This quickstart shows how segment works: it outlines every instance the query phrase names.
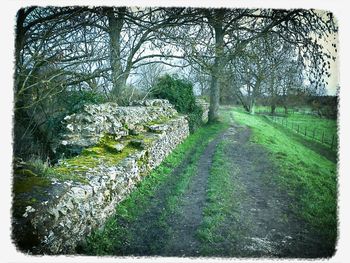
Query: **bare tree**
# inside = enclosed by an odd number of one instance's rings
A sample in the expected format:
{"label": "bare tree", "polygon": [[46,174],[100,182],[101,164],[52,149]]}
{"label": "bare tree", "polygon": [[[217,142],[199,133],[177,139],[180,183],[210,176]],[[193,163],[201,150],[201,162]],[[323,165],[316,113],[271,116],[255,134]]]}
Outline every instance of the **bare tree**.
{"label": "bare tree", "polygon": [[[263,36],[272,35],[281,42],[288,43],[297,50],[300,60],[306,67],[310,81],[317,87],[322,81],[322,74],[327,74],[329,54],[322,48],[319,39],[336,30],[331,14],[307,10],[229,9],[165,8],[98,7],[30,7],[19,10],[17,17],[15,52],[16,61],[15,84],[15,119],[17,124],[29,125],[24,134],[30,133],[40,140],[44,140],[46,145],[50,144],[50,136],[45,136],[51,118],[62,111],[60,95],[65,97],[73,92],[95,91],[102,94],[106,97],[115,99],[123,95],[124,86],[132,74],[137,73],[137,69],[155,63],[161,63],[181,69],[190,66],[203,76],[210,76],[210,106],[209,121],[218,120],[218,109],[220,101],[220,91],[226,90],[230,64],[236,60],[240,61],[238,69],[230,70],[236,74],[241,69],[242,80],[235,81],[246,86],[251,97],[249,109],[254,110],[254,102],[263,87],[264,71],[263,63],[251,52],[254,43]],[[275,83],[283,81],[272,78]],[[250,73],[253,79],[247,78]],[[243,72],[250,70],[248,75]],[[47,107],[48,102],[52,107]]]}
{"label": "bare tree", "polygon": [[[325,13],[318,13],[312,10],[302,10],[298,9],[294,10],[228,9],[188,9],[183,11],[189,13],[197,17],[196,24],[192,26],[197,29],[197,33],[188,29],[188,25],[183,22],[182,31],[184,35],[176,38],[181,40],[184,46],[183,50],[191,58],[193,62],[197,63],[210,73],[211,77],[211,86],[209,120],[215,122],[218,118],[218,109],[219,105],[220,91],[225,84],[223,73],[227,64],[238,56],[244,51],[248,44],[267,34],[274,34],[284,41],[294,45],[305,58],[304,63],[309,64],[310,72],[309,76],[319,84],[321,73],[326,71],[325,65],[320,68],[319,62],[330,56],[312,36],[317,36],[318,39],[326,36],[336,30],[331,14]],[[200,34],[205,34],[206,45],[195,42]],[[328,19],[324,18],[328,15]]]}

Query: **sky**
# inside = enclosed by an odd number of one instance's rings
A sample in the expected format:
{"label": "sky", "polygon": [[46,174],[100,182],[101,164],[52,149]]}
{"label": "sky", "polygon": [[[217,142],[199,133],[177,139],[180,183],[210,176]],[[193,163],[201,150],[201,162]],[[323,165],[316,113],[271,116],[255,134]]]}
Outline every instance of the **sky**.
{"label": "sky", "polygon": [[[328,95],[335,95],[336,93],[337,86],[339,85],[339,58],[337,53],[333,52],[332,51],[332,56],[334,56],[336,57],[336,61],[330,60],[331,65],[330,63],[331,68],[330,71],[331,75],[328,79],[327,77],[328,82],[327,91]],[[324,47],[330,49],[328,50],[332,50],[334,49],[330,48],[333,43],[337,45],[337,47],[339,47],[338,34],[335,34],[336,39],[334,42],[334,36],[330,36],[326,42]]]}

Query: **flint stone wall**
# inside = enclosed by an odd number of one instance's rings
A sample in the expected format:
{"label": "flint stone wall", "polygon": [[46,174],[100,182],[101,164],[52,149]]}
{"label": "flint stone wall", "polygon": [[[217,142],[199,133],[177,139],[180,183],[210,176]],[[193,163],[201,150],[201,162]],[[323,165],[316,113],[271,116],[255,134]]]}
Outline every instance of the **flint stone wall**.
{"label": "flint stone wall", "polygon": [[172,118],[178,115],[177,111],[174,108],[167,100],[153,99],[154,100],[136,101],[132,102],[130,106],[125,107],[119,106],[115,103],[108,103],[100,105],[85,105],[82,112],[65,117],[64,121],[67,128],[59,147],[71,150],[73,152],[79,153],[83,147],[84,148],[96,144],[105,133],[115,135],[116,139],[129,135],[129,134],[134,135],[145,131],[145,124],[149,123],[153,121],[160,120],[167,118]]}
{"label": "flint stone wall", "polygon": [[[113,166],[101,163],[95,167],[90,168],[85,172],[86,183],[69,180],[62,181],[54,178],[50,179],[50,183],[39,191],[17,194],[14,199],[19,203],[24,199],[28,200],[34,196],[39,201],[29,206],[25,206],[21,212],[13,218],[13,237],[20,249],[33,254],[66,254],[75,253],[76,246],[94,229],[102,227],[108,217],[113,214],[116,205],[128,195],[138,181],[152,169],[159,165],[166,156],[189,135],[188,123],[185,116],[180,116],[166,100],[152,100],[143,102],[135,102],[133,107],[119,107],[110,103],[98,106],[86,106],[84,112],[66,118],[67,132],[62,142],[66,147],[73,146],[86,147],[97,143],[103,133],[115,134],[119,138],[127,136],[132,138],[132,133],[141,134],[146,138],[141,147]],[[162,119],[161,123],[155,124],[151,122]]]}

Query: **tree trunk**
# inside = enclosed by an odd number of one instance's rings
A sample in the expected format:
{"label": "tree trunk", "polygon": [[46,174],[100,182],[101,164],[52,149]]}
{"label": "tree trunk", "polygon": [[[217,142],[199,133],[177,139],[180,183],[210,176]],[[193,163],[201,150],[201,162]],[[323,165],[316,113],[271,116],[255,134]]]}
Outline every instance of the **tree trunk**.
{"label": "tree trunk", "polygon": [[220,75],[223,74],[223,63],[224,39],[223,20],[224,10],[220,9],[215,11],[212,25],[214,29],[215,35],[215,58],[213,67],[212,72],[210,90],[210,97],[209,118],[208,120],[210,123],[218,121],[219,117],[218,115],[220,95],[220,88],[222,85],[222,79]]}
{"label": "tree trunk", "polygon": [[255,113],[255,108],[256,100],[254,96],[253,96],[250,102],[249,113],[252,115],[256,114]]}
{"label": "tree trunk", "polygon": [[262,79],[258,78],[255,84],[252,88],[250,100],[250,106],[249,113],[253,115],[255,114],[255,112],[256,100],[260,91],[260,88],[261,80]]}
{"label": "tree trunk", "polygon": [[275,87],[275,73],[273,68],[271,71],[270,90],[271,110],[271,114],[274,115],[275,115],[276,103],[276,97],[277,93]]}
{"label": "tree trunk", "polygon": [[219,90],[217,77],[213,73],[210,88],[210,104],[209,111],[208,120],[210,123],[214,122],[218,120],[218,116],[219,100],[220,95]]}
{"label": "tree trunk", "polygon": [[116,98],[120,95],[122,87],[125,85],[127,77],[129,77],[124,74],[121,61],[120,47],[121,37],[121,32],[123,25],[126,8],[122,7],[117,9],[119,11],[117,15],[115,13],[113,7],[106,7],[105,10],[109,25],[109,29],[108,34],[109,32],[110,46],[110,58],[111,72],[112,70],[111,76],[113,85],[112,92],[112,97]]}
{"label": "tree trunk", "polygon": [[15,39],[15,56],[16,68],[17,70],[20,63],[20,57],[21,49],[22,51],[24,45],[25,31],[23,26],[25,18],[26,18],[25,10],[24,9],[20,9],[17,14],[16,34]]}
{"label": "tree trunk", "polygon": [[274,102],[272,102],[271,107],[271,113],[270,111],[271,115],[275,115],[275,112],[276,106]]}

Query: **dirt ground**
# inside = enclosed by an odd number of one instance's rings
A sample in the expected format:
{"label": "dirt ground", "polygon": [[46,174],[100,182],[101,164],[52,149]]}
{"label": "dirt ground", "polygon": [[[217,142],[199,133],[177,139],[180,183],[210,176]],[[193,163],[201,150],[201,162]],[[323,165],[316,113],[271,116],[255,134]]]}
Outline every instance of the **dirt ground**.
{"label": "dirt ground", "polygon": [[228,217],[223,227],[222,232],[225,236],[225,228],[237,234],[233,240],[228,240],[220,245],[221,256],[252,257],[300,257],[304,258],[313,257],[324,257],[329,256],[329,252],[322,242],[322,237],[310,226],[296,216],[292,211],[291,206],[295,201],[285,192],[279,191],[274,182],[273,177],[279,176],[279,171],[270,160],[268,154],[264,148],[258,145],[250,143],[249,140],[251,133],[248,128],[233,126],[229,130],[226,135],[229,142],[226,148],[225,154],[232,162],[232,170],[239,171],[232,175],[232,179],[237,186],[238,191],[235,195],[236,213]]}
{"label": "dirt ground", "polygon": [[[247,128],[234,125],[211,141],[204,151],[197,164],[197,172],[192,177],[186,192],[182,195],[176,211],[172,213],[165,213],[166,217],[162,219],[166,205],[166,197],[172,194],[175,183],[185,170],[187,165],[193,161],[190,154],[179,167],[172,172],[169,181],[159,187],[157,192],[152,199],[151,206],[133,222],[125,225],[129,233],[123,247],[116,248],[115,254],[124,255],[147,256],[147,255],[192,257],[201,256],[200,252],[201,242],[196,234],[203,219],[203,210],[207,203],[208,178],[210,174],[210,169],[217,144],[225,140],[225,154],[232,168],[231,179],[234,183],[235,189],[232,211],[220,226],[220,231],[223,241],[216,244],[212,247],[212,252],[205,254],[211,256],[236,257],[296,257],[300,258],[329,256],[329,252],[324,246],[320,235],[292,212],[291,206],[294,202],[287,193],[278,190],[271,177],[278,176],[279,171],[272,163],[266,150],[261,146],[248,142],[252,132]],[[127,224],[120,220],[117,224]]]}

